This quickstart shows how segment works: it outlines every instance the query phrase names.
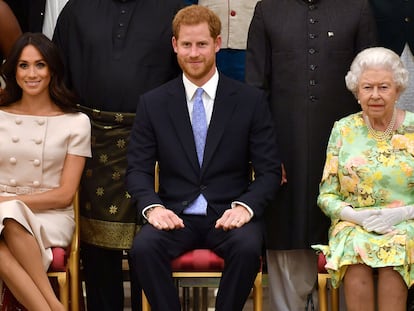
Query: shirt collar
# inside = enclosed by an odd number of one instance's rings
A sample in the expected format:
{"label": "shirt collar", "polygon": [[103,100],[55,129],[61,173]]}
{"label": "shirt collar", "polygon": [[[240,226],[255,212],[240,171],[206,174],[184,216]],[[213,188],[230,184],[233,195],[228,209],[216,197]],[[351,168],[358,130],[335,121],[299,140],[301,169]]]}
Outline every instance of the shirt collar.
{"label": "shirt collar", "polygon": [[[209,97],[210,99],[214,101],[217,89],[219,77],[217,67],[214,74],[204,85],[200,86]],[[198,86],[194,84],[183,74],[183,82],[186,94],[187,101],[191,101],[196,91],[199,86]]]}

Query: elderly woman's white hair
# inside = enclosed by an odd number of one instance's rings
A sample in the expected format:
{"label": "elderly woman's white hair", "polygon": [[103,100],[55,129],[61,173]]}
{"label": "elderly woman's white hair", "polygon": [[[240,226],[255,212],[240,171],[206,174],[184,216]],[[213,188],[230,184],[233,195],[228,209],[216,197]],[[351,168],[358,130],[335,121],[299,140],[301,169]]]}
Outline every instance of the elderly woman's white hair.
{"label": "elderly woman's white hair", "polygon": [[408,72],[405,68],[398,54],[389,49],[381,47],[371,47],[373,48],[368,48],[362,51],[356,56],[351,65],[350,70],[345,77],[346,87],[357,97],[358,84],[361,74],[367,69],[383,69],[388,70],[393,73],[393,79],[401,93],[406,89],[408,82]]}

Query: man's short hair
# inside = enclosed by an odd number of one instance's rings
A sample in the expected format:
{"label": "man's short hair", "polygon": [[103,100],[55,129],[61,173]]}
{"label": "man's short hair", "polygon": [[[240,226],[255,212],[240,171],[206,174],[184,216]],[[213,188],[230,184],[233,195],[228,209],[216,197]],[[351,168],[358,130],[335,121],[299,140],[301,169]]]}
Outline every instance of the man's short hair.
{"label": "man's short hair", "polygon": [[176,39],[178,39],[181,24],[182,25],[197,25],[203,23],[207,23],[212,38],[215,39],[220,35],[221,31],[221,22],[219,17],[212,11],[206,7],[201,5],[190,5],[178,11],[173,20],[172,26],[173,28],[173,34]]}

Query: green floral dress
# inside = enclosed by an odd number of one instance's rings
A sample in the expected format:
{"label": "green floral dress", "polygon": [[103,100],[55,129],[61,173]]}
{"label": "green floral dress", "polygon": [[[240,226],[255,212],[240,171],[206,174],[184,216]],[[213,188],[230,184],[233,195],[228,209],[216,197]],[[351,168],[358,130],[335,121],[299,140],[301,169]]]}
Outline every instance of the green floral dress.
{"label": "green floral dress", "polygon": [[329,230],[329,245],[314,245],[313,248],[324,253],[327,261],[326,267],[332,279],[332,285],[338,288],[348,265],[362,263],[374,268],[392,266],[399,272],[408,286],[414,284],[414,220],[405,221],[395,226],[395,230],[383,235],[372,232],[368,232],[361,226],[338,219],[343,206],[351,205],[356,209],[377,209],[390,208],[414,204],[414,113],[407,112],[403,123],[393,134],[391,139],[379,142],[370,135],[362,117],[362,111],[344,118],[335,123],[329,141],[327,149],[327,156],[320,188],[318,204],[321,209],[331,220],[331,226]]}

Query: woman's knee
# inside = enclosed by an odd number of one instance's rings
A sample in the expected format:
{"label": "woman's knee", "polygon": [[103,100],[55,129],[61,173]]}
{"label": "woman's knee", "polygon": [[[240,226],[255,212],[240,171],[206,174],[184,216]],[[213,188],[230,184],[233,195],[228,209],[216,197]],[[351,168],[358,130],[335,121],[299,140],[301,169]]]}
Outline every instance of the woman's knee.
{"label": "woman's knee", "polygon": [[6,218],[3,222],[4,227],[3,230],[3,234],[6,240],[7,240],[9,236],[15,237],[25,233],[29,234],[29,233],[20,223],[15,220],[11,218]]}
{"label": "woman's knee", "polygon": [[0,241],[0,263],[1,261],[0,270],[0,276],[2,276],[11,269],[9,269],[9,268],[11,264],[14,259],[7,245],[2,238]]}

